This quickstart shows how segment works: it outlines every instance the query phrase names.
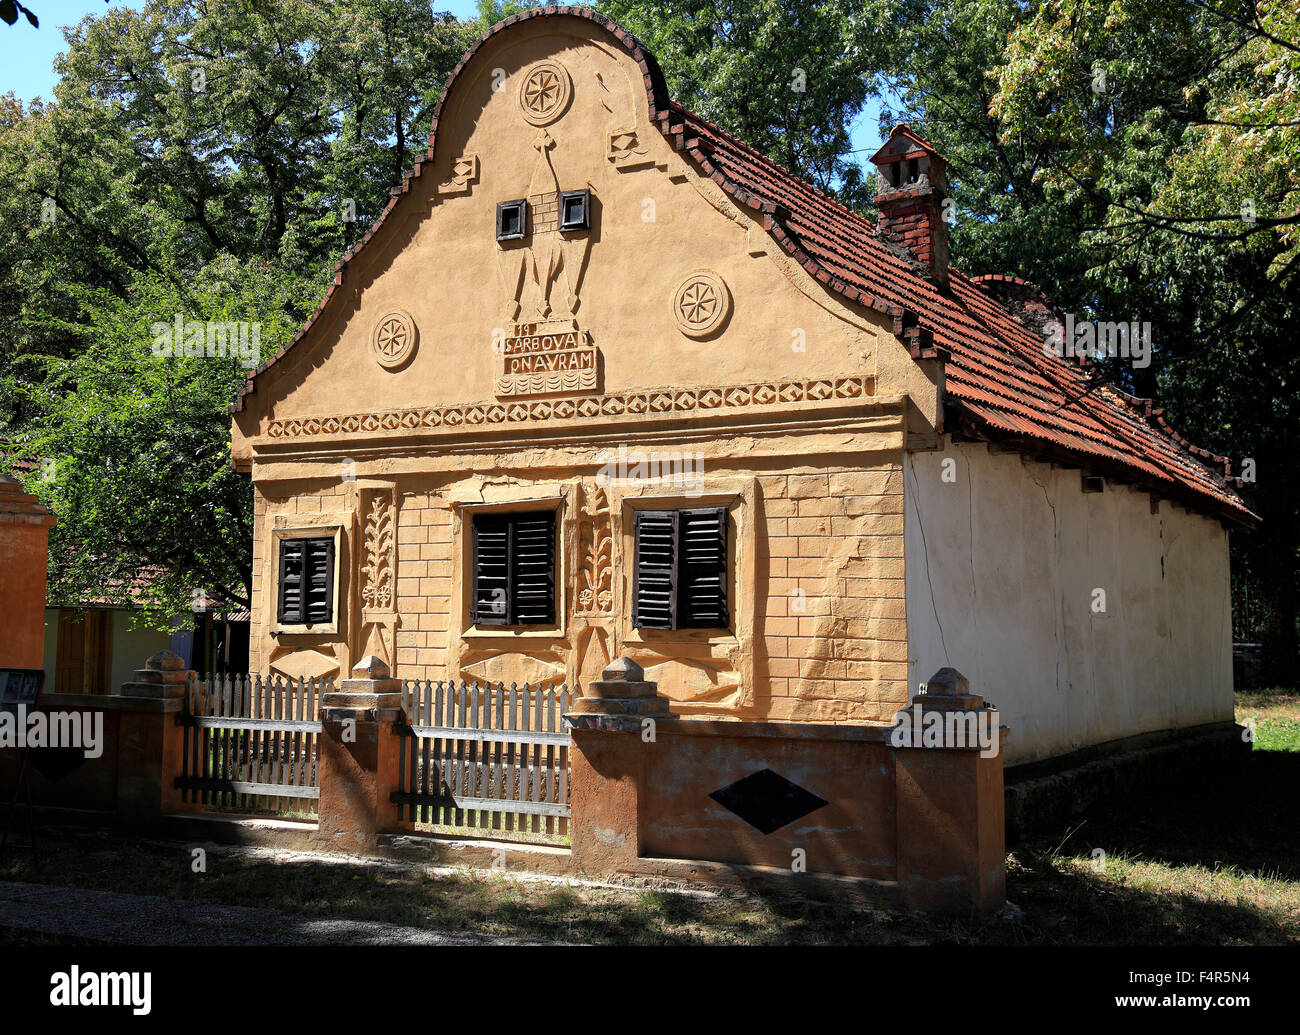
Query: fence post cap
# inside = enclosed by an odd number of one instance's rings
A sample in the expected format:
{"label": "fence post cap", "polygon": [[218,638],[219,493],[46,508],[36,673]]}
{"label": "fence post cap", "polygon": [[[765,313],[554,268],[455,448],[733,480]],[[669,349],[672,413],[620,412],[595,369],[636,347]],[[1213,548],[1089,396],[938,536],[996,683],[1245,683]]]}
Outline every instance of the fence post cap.
{"label": "fence post cap", "polygon": [[978,711],[989,707],[981,695],[972,692],[969,680],[953,667],[943,667],[928,680],[919,685],[918,693],[911,698],[913,705],[919,705],[926,710],[943,712],[962,711]]}
{"label": "fence post cap", "polygon": [[644,680],[644,672],[642,667],[631,659],[624,656],[616,659],[602,671],[602,681],[620,681],[639,682]]}
{"label": "fence post cap", "polygon": [[352,668],[353,678],[378,680],[390,678],[391,671],[388,665],[380,658],[373,654],[365,656]]}
{"label": "fence post cap", "polygon": [[920,690],[922,694],[933,694],[951,696],[970,694],[970,681],[955,668],[946,666],[940,669],[925,682],[921,684]]}
{"label": "fence post cap", "polygon": [[163,649],[148,658],[145,666],[147,670],[160,671],[180,671],[185,669],[185,663],[183,659],[173,652],[167,649]]}

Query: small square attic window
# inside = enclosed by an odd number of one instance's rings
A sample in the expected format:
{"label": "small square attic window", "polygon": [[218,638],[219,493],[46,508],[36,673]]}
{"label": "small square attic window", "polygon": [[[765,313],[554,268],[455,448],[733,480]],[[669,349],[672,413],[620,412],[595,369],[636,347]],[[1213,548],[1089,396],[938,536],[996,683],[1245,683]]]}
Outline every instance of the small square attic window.
{"label": "small square attic window", "polygon": [[498,241],[521,239],[525,236],[527,220],[527,201],[523,199],[498,203],[497,207],[496,230],[496,237]]}
{"label": "small square attic window", "polygon": [[590,190],[586,188],[580,190],[562,191],[560,195],[560,231],[570,231],[588,229],[590,224]]}

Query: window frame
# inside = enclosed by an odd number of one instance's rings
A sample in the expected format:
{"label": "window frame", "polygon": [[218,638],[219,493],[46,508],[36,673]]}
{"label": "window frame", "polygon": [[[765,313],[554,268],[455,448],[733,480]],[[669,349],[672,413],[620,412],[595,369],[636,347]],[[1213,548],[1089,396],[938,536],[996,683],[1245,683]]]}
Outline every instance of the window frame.
{"label": "window frame", "polygon": [[[496,240],[500,242],[522,240],[528,235],[529,205],[527,198],[521,198],[496,203]],[[519,212],[519,231],[514,233],[505,233],[503,229],[503,214],[508,210],[516,208]]]}
{"label": "window frame", "polygon": [[[268,559],[271,579],[269,604],[270,632],[274,634],[337,635],[340,628],[340,616],[343,609],[340,594],[341,573],[344,566],[341,524],[298,524],[272,528],[271,549]],[[330,589],[331,613],[328,622],[313,623],[281,621],[281,543],[286,540],[332,539],[332,569],[329,582]]]}
{"label": "window frame", "polygon": [[[766,528],[763,495],[757,476],[706,476],[692,492],[631,481],[613,480],[608,487],[615,545],[614,578],[617,596],[614,619],[619,650],[635,659],[649,653],[669,659],[682,659],[681,666],[714,668],[721,678],[735,682],[737,688],[727,691],[727,708],[745,709],[757,706],[756,659],[761,658],[760,638],[770,599],[766,570],[760,567],[760,553]],[[647,510],[697,509],[716,506],[726,508],[729,517],[730,631],[690,628],[675,631],[633,627],[632,622],[633,602],[630,560],[633,555],[635,513]],[[662,671],[670,683],[679,664],[670,664]],[[759,572],[764,570],[764,582],[759,584]]]}
{"label": "window frame", "polygon": [[[589,187],[575,190],[563,190],[559,192],[557,218],[559,232],[570,233],[589,230],[591,223],[591,192]],[[566,202],[574,198],[582,198],[582,217],[580,222],[572,224],[567,223],[565,217],[565,208]]]}
{"label": "window frame", "polygon": [[[279,625],[301,625],[310,629],[332,620],[334,615],[334,573],[337,563],[333,536],[303,536],[294,538],[284,537],[279,540],[277,562],[279,569],[279,578],[277,586],[276,619]],[[296,621],[285,617],[287,604],[285,598],[287,587],[285,579],[286,550],[291,544],[297,546],[301,552],[300,561],[302,568],[298,583],[300,620]],[[325,607],[327,614],[318,620],[312,620],[310,612],[311,603],[307,596],[314,574],[312,567],[314,559],[319,556],[316,551],[317,544],[324,544],[325,584]]]}
{"label": "window frame", "polygon": [[[694,506],[634,511],[632,531],[631,602],[630,622],[633,628],[643,632],[647,630],[663,633],[671,633],[701,630],[711,633],[731,633],[733,626],[731,587],[735,579],[735,560],[731,548],[733,525],[729,507],[718,505],[701,507]],[[688,567],[685,548],[686,516],[720,515],[723,536],[722,551],[721,592],[724,621],[720,624],[704,624],[683,619],[679,609],[685,600],[683,586]],[[668,593],[669,626],[640,624],[638,610],[642,571],[641,561],[642,541],[639,532],[648,515],[672,515],[673,550]]]}
{"label": "window frame", "polygon": [[[555,508],[473,513],[470,517],[470,623],[474,629],[509,629],[532,630],[553,628],[557,624],[560,538],[558,515]],[[517,572],[515,567],[516,553],[516,528],[521,521],[549,519],[550,527],[550,615],[547,621],[520,622],[518,618]],[[478,568],[480,522],[502,522],[506,536],[506,611],[502,621],[483,621],[478,610],[479,573]]]}
{"label": "window frame", "polygon": [[[546,483],[541,485],[502,487],[486,494],[470,484],[459,486],[448,493],[447,501],[453,515],[452,554],[455,561],[449,599],[451,636],[473,650],[485,649],[500,650],[507,644],[532,640],[534,645],[553,643],[566,635],[573,553],[576,549],[577,522],[567,516],[576,512],[576,485],[564,483]],[[475,515],[521,513],[531,511],[554,511],[556,542],[554,585],[555,623],[548,626],[475,625],[473,612],[474,574],[473,519]]]}

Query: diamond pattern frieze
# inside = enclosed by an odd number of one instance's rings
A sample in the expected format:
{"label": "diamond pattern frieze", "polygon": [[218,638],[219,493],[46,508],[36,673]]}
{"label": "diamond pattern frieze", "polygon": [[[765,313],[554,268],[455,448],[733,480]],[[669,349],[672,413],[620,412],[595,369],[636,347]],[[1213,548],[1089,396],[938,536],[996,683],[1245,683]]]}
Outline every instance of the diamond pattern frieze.
{"label": "diamond pattern frieze", "polygon": [[820,402],[874,395],[874,378],[863,376],[841,378],[752,384],[693,390],[673,390],[592,395],[578,400],[543,400],[528,404],[472,404],[431,409],[421,408],[367,414],[270,420],[266,432],[270,437],[279,438],[393,430],[506,423],[536,423],[559,419],[614,417],[624,414],[681,413],[724,407],[770,406],[779,403]]}

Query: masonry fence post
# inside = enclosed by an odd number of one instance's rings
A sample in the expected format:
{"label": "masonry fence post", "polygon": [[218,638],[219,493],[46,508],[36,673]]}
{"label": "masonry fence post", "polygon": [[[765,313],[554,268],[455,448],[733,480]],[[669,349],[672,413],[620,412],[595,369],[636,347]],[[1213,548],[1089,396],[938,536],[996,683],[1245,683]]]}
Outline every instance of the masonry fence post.
{"label": "masonry fence post", "polygon": [[571,858],[578,872],[606,874],[631,866],[641,853],[642,837],[641,803],[644,777],[645,719],[670,719],[669,700],[657,694],[658,684],[644,679],[643,669],[629,658],[618,658],[602,672],[602,679],[590,682],[571,714],[564,717],[572,733]]}
{"label": "masonry fence post", "polygon": [[402,719],[401,680],[392,677],[388,665],[375,655],[367,655],[352,669],[352,678],[343,680],[338,691],[324,694],[321,705],[322,732],[319,749],[318,839],[325,850],[365,855],[374,851],[380,834],[411,827],[399,821],[399,808],[390,799],[398,786],[400,737],[396,725]]}
{"label": "masonry fence post", "polygon": [[135,679],[122,685],[119,697],[121,702],[117,751],[117,811],[120,819],[130,824],[149,824],[157,822],[161,816],[182,810],[181,795],[175,786],[175,780],[181,773],[183,742],[183,730],[177,720],[190,679],[194,677],[180,657],[167,649],[148,657],[144,668],[135,671]]}
{"label": "masonry fence post", "polygon": [[[895,778],[897,793],[898,882],[906,902],[920,908],[990,913],[1005,903],[1005,846],[1002,743],[1006,730],[1000,724],[997,710],[971,691],[969,681],[955,669],[943,668],[927,682],[897,718],[910,732],[895,752]],[[927,737],[926,727],[940,720],[946,728],[981,731],[992,736],[987,756],[978,742],[955,746],[949,738],[938,744]],[[918,726],[917,714],[925,720]]]}

